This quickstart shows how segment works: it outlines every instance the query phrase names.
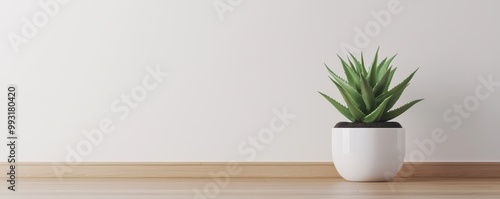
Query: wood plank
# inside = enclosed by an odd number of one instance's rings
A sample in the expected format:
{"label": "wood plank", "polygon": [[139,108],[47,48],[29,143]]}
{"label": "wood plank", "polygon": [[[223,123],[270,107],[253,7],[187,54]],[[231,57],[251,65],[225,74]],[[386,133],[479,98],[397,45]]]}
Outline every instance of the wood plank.
{"label": "wood plank", "polygon": [[[121,163],[83,163],[76,165],[66,165],[62,163],[55,164],[51,163],[19,163],[17,169],[18,177],[23,178],[55,178],[59,177],[66,178],[152,178],[208,178],[219,175],[229,175],[236,178],[341,178],[332,163],[326,162],[252,162],[234,163],[212,162],[186,162],[160,163],[156,162],[132,163],[123,162]],[[408,178],[433,178],[437,177],[444,178],[500,178],[500,162],[426,162],[422,163],[405,163],[397,177],[401,179]],[[8,166],[6,163],[0,163],[0,172],[6,173]],[[58,176],[55,172],[62,169],[68,169],[62,176]],[[0,179],[5,179],[7,175],[1,175]],[[240,172],[232,172],[235,170],[240,170]]]}
{"label": "wood plank", "polygon": [[418,178],[408,179],[403,182],[378,182],[374,183],[364,182],[348,182],[340,178],[232,178],[225,187],[218,187],[216,192],[212,191],[209,195],[202,195],[196,198],[198,192],[203,194],[207,185],[214,184],[214,180],[210,178],[65,178],[61,180],[53,178],[25,178],[20,180],[18,192],[12,193],[5,189],[0,189],[1,198],[24,199],[28,198],[45,199],[70,198],[74,199],[87,198],[160,198],[164,199],[205,198],[232,199],[266,198],[279,199],[283,198],[300,199],[304,198],[313,199],[344,198],[358,199],[375,198],[395,198],[416,199],[420,198],[433,199],[471,199],[500,198],[500,178]]}

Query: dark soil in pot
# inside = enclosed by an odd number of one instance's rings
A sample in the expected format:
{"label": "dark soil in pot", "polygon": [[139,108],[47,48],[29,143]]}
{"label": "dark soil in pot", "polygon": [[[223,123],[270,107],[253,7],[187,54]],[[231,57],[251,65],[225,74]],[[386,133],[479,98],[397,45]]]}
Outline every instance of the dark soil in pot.
{"label": "dark soil in pot", "polygon": [[397,122],[375,122],[371,123],[353,122],[340,122],[336,124],[334,128],[402,128],[402,126]]}

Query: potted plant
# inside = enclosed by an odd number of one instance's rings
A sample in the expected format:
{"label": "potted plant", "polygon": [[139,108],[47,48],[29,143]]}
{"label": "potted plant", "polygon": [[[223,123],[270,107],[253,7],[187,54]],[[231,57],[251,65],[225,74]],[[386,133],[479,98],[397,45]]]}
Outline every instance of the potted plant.
{"label": "potted plant", "polygon": [[350,181],[389,181],[396,175],[403,165],[405,150],[405,129],[397,122],[390,122],[395,118],[423,99],[414,100],[398,108],[392,109],[418,69],[411,74],[399,84],[389,89],[389,86],[397,68],[392,66],[391,64],[396,55],[378,62],[378,48],[370,68],[365,67],[363,55],[358,59],[350,53],[346,61],[338,56],[346,76],[345,80],[335,73],[325,64],[328,71],[331,75],[330,79],[338,89],[347,106],[345,106],[323,93],[318,92],[327,100],[343,115],[352,122],[338,122],[332,130],[332,155],[336,169],[343,178]]}

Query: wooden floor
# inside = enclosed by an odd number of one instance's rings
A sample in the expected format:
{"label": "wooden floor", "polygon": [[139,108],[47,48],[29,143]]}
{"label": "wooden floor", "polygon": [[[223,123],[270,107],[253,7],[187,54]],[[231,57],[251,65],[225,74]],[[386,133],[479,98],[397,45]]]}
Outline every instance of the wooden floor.
{"label": "wooden floor", "polygon": [[443,199],[460,198],[474,199],[491,198],[500,198],[500,178],[460,178],[438,179],[425,178],[405,179],[397,179],[392,182],[377,182],[373,183],[347,182],[339,178],[232,178],[225,188],[209,189],[208,195],[199,195],[204,192],[204,187],[213,188],[217,183],[214,179],[206,178],[181,178],[175,179],[167,178],[66,178],[60,181],[55,178],[32,178],[30,179],[20,179],[17,192],[12,193],[3,187],[0,191],[0,198],[44,199],[71,198],[69,199],[92,198],[133,198],[144,199],[151,198],[174,199],[211,198],[230,199],[269,198],[276,199],[280,198],[293,199],[360,198],[393,198],[397,199],[414,198],[432,199],[437,198]]}

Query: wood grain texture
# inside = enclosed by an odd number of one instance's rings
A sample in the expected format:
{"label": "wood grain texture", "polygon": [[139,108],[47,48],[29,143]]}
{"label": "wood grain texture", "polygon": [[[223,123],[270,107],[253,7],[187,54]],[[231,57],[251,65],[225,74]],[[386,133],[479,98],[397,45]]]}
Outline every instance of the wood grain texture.
{"label": "wood grain texture", "polygon": [[424,163],[405,163],[403,167],[399,173],[398,172],[398,177],[411,177],[416,178],[421,177],[436,178],[440,177],[447,178],[453,177],[464,178],[472,177],[470,178],[500,178],[500,162],[428,162]]}
{"label": "wood grain texture", "polygon": [[[239,178],[339,178],[341,177],[335,169],[333,163],[321,162],[266,162],[246,163],[195,162],[191,163],[83,163],[75,165],[67,165],[63,163],[22,163],[18,164],[17,168],[18,177],[23,178],[53,178],[57,177],[66,178],[208,178],[219,175],[228,175]],[[405,163],[397,177],[404,178],[500,178],[500,162],[427,162],[423,163]],[[1,162],[0,167],[0,172],[7,173],[7,164]],[[8,176],[2,175],[0,178],[3,179]],[[57,175],[59,173],[63,175]]]}
{"label": "wood grain texture", "polygon": [[216,183],[212,178],[66,178],[62,179],[50,178],[24,178],[19,181],[18,192],[12,193],[5,189],[0,189],[0,198],[19,199],[26,199],[30,198],[37,199],[83,199],[94,198],[105,199],[109,198],[120,199],[126,198],[149,199],[202,199],[206,198],[229,199],[318,199],[344,198],[355,199],[365,199],[369,198],[380,199],[392,198],[397,199],[481,199],[500,198],[500,178],[415,178],[402,181],[367,183],[369,182],[348,182],[340,178],[231,178],[224,188],[219,186],[214,190],[206,191],[206,188],[210,187]]}

